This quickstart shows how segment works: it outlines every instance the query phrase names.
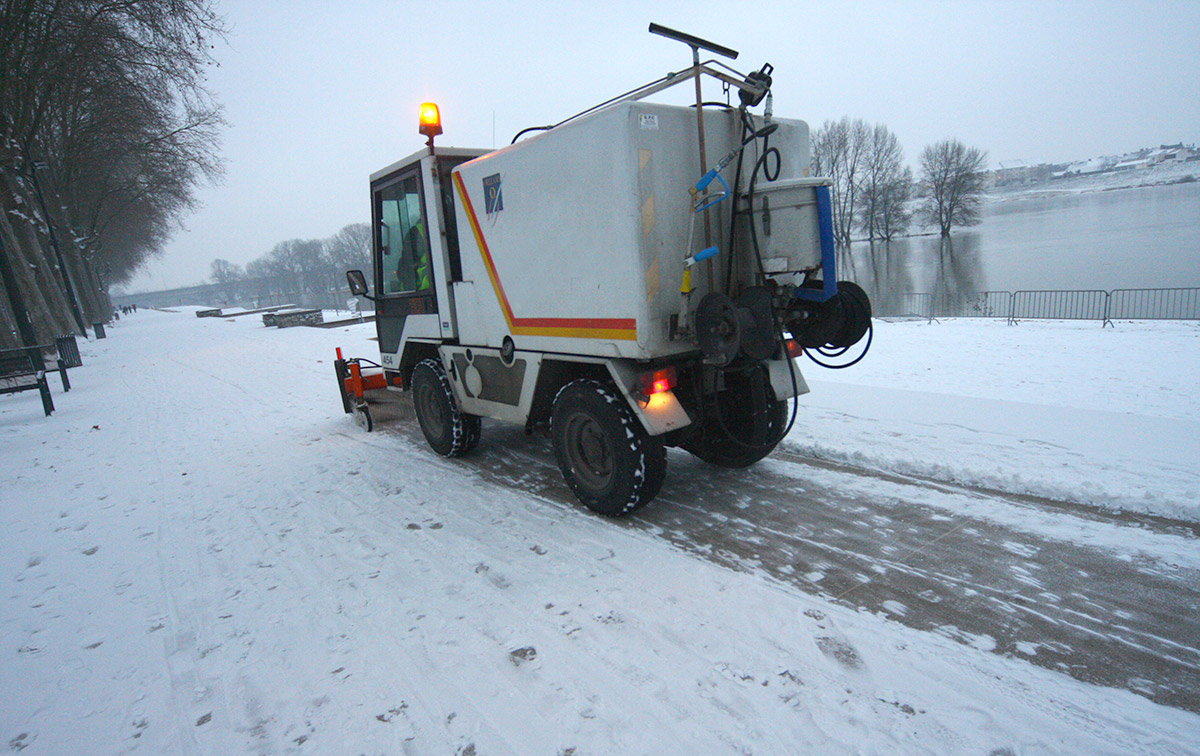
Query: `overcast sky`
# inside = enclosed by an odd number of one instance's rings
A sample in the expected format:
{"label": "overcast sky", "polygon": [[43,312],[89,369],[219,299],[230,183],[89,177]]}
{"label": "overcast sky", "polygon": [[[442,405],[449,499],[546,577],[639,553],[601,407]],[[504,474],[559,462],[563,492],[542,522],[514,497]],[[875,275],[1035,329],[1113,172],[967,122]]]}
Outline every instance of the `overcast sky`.
{"label": "overcast sky", "polygon": [[416,126],[416,107],[426,99],[440,103],[445,134],[437,140],[443,146],[486,147],[505,145],[519,129],[560,120],[609,97],[691,64],[686,46],[646,32],[650,21],[676,28],[741,51],[733,66],[743,72],[773,63],[775,115],[806,120],[813,127],[845,115],[885,124],[900,138],[911,164],[925,145],[950,136],[987,151],[993,165],[1000,161],[1060,162],[1178,142],[1200,142],[1200,2],[973,2],[622,2],[614,0],[583,2],[470,2],[222,0],[219,6],[231,29],[209,81],[230,122],[222,145],[228,168],[222,184],[199,191],[203,206],[129,288],[153,290],[205,282],[215,257],[245,265],[287,238],[328,238],[345,224],[369,220],[368,175],[422,146]]}

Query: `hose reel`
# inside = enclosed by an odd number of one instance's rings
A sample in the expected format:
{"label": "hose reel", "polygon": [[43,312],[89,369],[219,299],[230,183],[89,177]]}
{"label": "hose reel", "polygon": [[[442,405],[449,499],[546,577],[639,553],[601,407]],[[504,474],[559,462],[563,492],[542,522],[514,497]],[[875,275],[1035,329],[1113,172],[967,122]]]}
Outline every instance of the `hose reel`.
{"label": "hose reel", "polygon": [[736,302],[724,293],[710,292],[702,298],[695,316],[695,326],[698,343],[706,363],[720,367],[729,366],[740,354],[754,360],[769,359],[776,351],[778,342],[770,293],[763,287],[752,287],[743,291]]}
{"label": "hose reel", "polygon": [[[827,345],[837,348],[848,348],[862,339],[871,323],[871,307],[869,297],[861,287],[851,281],[837,281],[837,293],[823,302],[796,299],[789,310],[786,321],[787,329],[801,346],[808,348],[819,348]],[[806,288],[820,288],[822,282],[805,283]]]}

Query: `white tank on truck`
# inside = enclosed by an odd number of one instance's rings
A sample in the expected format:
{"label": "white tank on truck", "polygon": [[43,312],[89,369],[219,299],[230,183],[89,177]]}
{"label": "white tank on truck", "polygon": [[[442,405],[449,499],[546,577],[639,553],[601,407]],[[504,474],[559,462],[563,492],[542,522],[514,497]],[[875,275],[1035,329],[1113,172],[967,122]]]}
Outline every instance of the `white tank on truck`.
{"label": "white tank on truck", "polygon": [[[551,126],[524,130],[509,147],[493,150],[434,147],[443,128],[435,104],[422,105],[420,132],[428,137],[425,148],[371,175],[373,273],[348,272],[353,293],[374,299],[380,360],[337,359],[336,367],[344,408],[370,428],[370,390],[411,391],[418,423],[434,451],[447,456],[463,455],[477,446],[483,417],[549,430],[558,465],[578,500],[602,515],[623,516],[652,500],[665,479],[667,446],[680,447],[715,466],[747,467],[770,453],[795,422],[795,397],[809,391],[795,360],[807,349],[840,354],[860,343],[870,330],[870,303],[862,289],[836,277],[828,178],[810,176],[809,131],[804,121],[772,117],[770,64],[745,75],[715,60],[700,62],[700,49],[735,58],[736,51],[653,24],[650,31],[688,44],[692,65]],[[690,81],[697,97],[694,106],[664,105],[647,98]],[[702,99],[703,81],[715,81],[736,99],[717,104]]]}

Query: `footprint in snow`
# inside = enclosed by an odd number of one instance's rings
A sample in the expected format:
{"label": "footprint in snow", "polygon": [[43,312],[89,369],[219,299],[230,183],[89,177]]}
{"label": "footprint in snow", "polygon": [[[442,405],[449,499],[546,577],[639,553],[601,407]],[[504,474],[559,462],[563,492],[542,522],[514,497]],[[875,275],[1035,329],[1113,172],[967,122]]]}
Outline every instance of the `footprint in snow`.
{"label": "footprint in snow", "polygon": [[[511,583],[504,577],[498,574],[492,574],[488,575],[488,581],[498,588],[504,589],[510,587]],[[482,575],[489,573],[491,569],[486,563],[478,563],[474,569],[474,573]]]}
{"label": "footprint in snow", "polygon": [[376,715],[376,719],[381,722],[387,723],[392,721],[395,717],[405,711],[408,707],[407,702],[401,701],[398,707],[391,708],[386,712],[382,714]]}
{"label": "footprint in snow", "polygon": [[518,666],[534,661],[537,657],[537,653],[534,647],[530,646],[516,649],[509,652],[509,657],[514,666]]}
{"label": "footprint in snow", "polygon": [[14,751],[21,751],[30,745],[36,736],[32,736],[28,733],[21,733],[10,740],[8,744],[10,749]]}
{"label": "footprint in snow", "polygon": [[828,636],[816,638],[818,647],[824,654],[832,658],[846,668],[853,669],[861,668],[862,661],[855,649],[845,642]]}

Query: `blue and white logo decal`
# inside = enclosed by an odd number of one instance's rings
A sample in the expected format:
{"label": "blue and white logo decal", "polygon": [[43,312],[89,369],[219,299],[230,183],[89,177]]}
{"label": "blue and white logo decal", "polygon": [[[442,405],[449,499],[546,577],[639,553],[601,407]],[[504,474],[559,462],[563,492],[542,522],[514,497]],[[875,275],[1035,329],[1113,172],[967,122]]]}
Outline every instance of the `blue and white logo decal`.
{"label": "blue and white logo decal", "polygon": [[496,174],[486,177],[482,180],[485,196],[485,211],[489,215],[503,210],[503,202],[502,195],[501,178],[500,174]]}

